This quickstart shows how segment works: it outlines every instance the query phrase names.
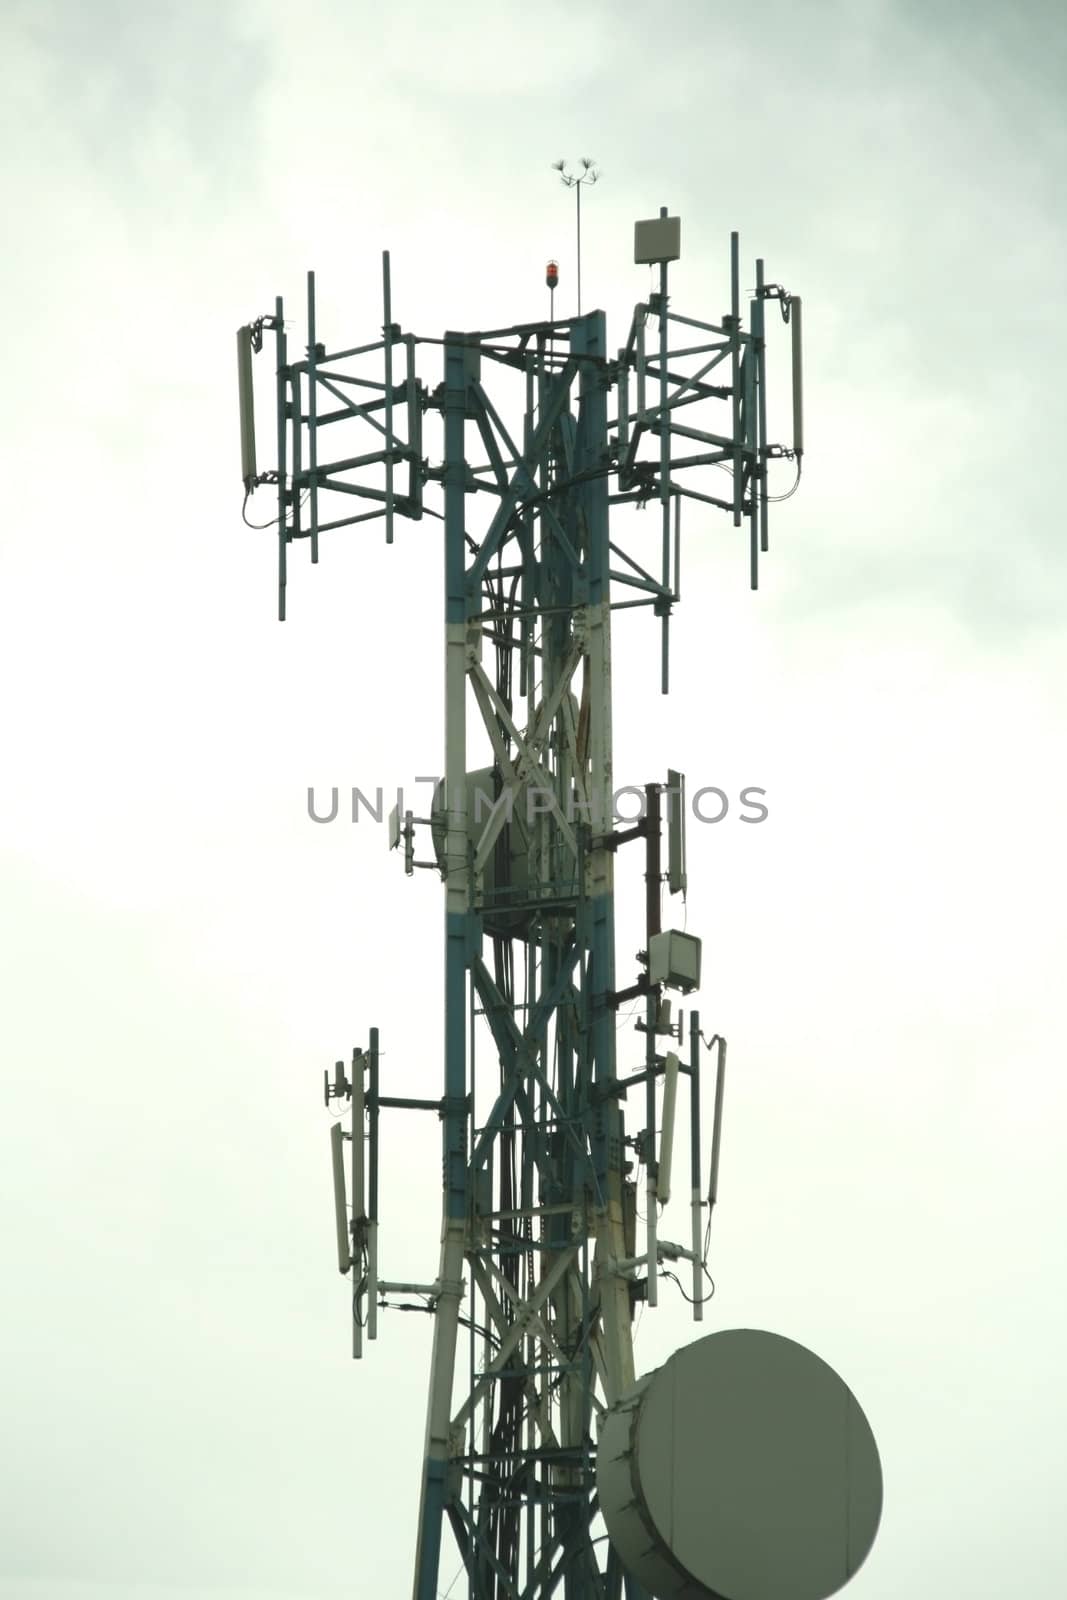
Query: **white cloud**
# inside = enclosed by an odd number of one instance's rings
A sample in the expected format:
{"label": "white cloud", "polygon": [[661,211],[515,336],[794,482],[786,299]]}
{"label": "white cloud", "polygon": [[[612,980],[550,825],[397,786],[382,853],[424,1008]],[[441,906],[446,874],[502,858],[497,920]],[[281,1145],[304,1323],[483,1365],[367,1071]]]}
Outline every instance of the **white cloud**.
{"label": "white cloud", "polygon": [[[768,822],[691,828],[689,927],[706,938],[705,1016],[732,1040],[711,1326],[760,1321],[819,1348],[857,1389],[884,1447],[888,1488],[884,1535],[850,1594],[871,1599],[915,1583],[990,1598],[1024,1574],[1033,1600],[1059,1600],[1064,1572],[1037,1474],[1057,1480],[1047,1416],[1062,1401],[1055,1217],[1061,1207],[1058,994],[1062,963],[1063,650],[1054,630],[1062,584],[1049,439],[1062,411],[1048,273],[1064,238],[1049,196],[1061,148],[1038,66],[1012,53],[1010,105],[987,89],[991,35],[966,43],[898,6],[775,9],[763,34],[687,5],[665,37],[641,8],[453,11],[260,5],[226,9],[22,8],[7,57],[8,209],[22,221],[4,265],[10,370],[2,404],[11,462],[2,556],[7,753],[4,963],[9,982],[5,1163],[8,1413],[6,1600],[153,1600],[168,1575],[177,1592],[327,1596],[364,1567],[368,1593],[406,1593],[429,1344],[428,1319],[391,1312],[371,1361],[351,1370],[345,1288],[335,1281],[321,1071],[378,1023],[399,1092],[438,1092],[441,894],[428,873],[408,883],[372,824],[313,826],[304,814],[307,784],[390,788],[440,764],[439,529],[429,523],[326,541],[319,569],[294,563],[287,625],[273,623],[273,541],[240,525],[232,329],[282,290],[300,344],[305,268],[318,269],[323,328],[374,337],[382,246],[392,247],[397,316],[423,333],[541,314],[543,259],[558,254],[572,294],[571,211],[546,166],[558,154],[598,156],[606,177],[589,201],[584,279],[620,339],[645,277],[628,264],[631,221],[666,198],[684,214],[678,307],[722,311],[729,226],[806,300],[809,460],[799,496],[775,510],[763,594],[752,597],[734,529],[688,512],[671,700],[656,698],[654,630],[628,619],[616,631],[618,772],[638,784],[679,763],[699,783],[768,788]],[[436,1248],[437,1127],[396,1119],[386,1130],[383,1250],[399,1276],[433,1276]],[[638,1350],[648,1366],[694,1332],[681,1305],[642,1317]],[[620,860],[620,966],[638,946],[639,871]]]}

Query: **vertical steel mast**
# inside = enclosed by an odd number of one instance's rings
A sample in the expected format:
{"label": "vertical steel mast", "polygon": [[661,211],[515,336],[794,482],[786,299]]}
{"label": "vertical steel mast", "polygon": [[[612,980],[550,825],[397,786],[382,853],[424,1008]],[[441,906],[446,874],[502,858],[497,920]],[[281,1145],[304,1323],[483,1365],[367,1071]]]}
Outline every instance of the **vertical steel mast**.
{"label": "vertical steel mast", "polygon": [[[679,597],[680,507],[683,497],[750,519],[754,579],[757,546],[766,547],[766,461],[795,451],[766,445],[761,304],[754,334],[741,329],[735,264],[731,312],[718,325],[668,313],[667,263],[678,255],[679,223],[663,214],[638,226],[635,259],[660,263],[660,292],[636,308],[627,346],[609,360],[603,312],[424,341],[393,324],[386,255],[383,341],[331,353],[314,341],[314,279],[309,275],[307,360],[287,365],[282,307],[238,333],[244,488],[277,481],[280,583],[288,545],[344,523],[423,514],[427,489],[443,496],[445,591],[445,765],[428,818],[396,806],[389,835],[408,868],[436,867],[445,886],[444,1082],[440,1100],[415,1100],[380,1082],[377,1033],[326,1081],[325,1097],[351,1103],[351,1134],[332,1128],[339,1270],[352,1276],[353,1354],[378,1335],[378,1310],[402,1294],[432,1313],[433,1331],[413,1600],[438,1600],[446,1533],[473,1600],[642,1600],[601,1529],[595,1472],[597,1420],[635,1385],[632,1321],[638,1301],[654,1304],[664,1262],[689,1262],[694,1316],[701,1318],[707,1239],[700,1234],[714,1202],[725,1046],[718,1038],[712,1182],[706,1192],[701,1160],[699,1016],[673,1018],[666,992],[699,986],[699,940],[661,926],[661,820],[668,813],[670,890],[684,889],[681,779],[643,785],[643,816],[619,827],[612,753],[611,610],[646,605],[663,620],[661,687],[667,691],[667,621]],[[384,1110],[435,1110],[443,1135],[442,1233],[436,1278],[421,1283],[386,1280],[378,1268],[378,1119]],[[634,982],[616,986],[614,858],[628,842],[644,843],[648,938]],[[256,474],[250,364],[265,326],[276,328],[279,472]],[[679,1075],[689,1083],[691,1227],[687,1246],[662,1237]],[[619,1006],[643,999],[641,1062],[621,1074],[615,1053]],[[630,524],[631,551],[608,526],[611,506],[640,508],[659,503],[654,557],[640,517]],[[427,392],[414,373],[417,344],[443,346],[443,382]],[[319,431],[334,422],[362,430],[364,443],[325,461]],[[424,413],[441,414],[442,464],[433,468],[422,455]],[[371,509],[321,522],[330,491],[371,501]],[[644,1126],[627,1136],[623,1102],[637,1087]],[[716,496],[696,468],[732,473],[732,493]],[[692,426],[697,404],[725,415],[718,432]],[[644,1241],[637,1238],[639,1180],[647,1202]],[[417,829],[429,829],[428,860],[415,860]],[[393,374],[394,347],[407,347],[404,377]],[[654,350],[645,350],[648,318],[660,322]],[[381,378],[358,367],[382,358]]]}
{"label": "vertical steel mast", "polygon": [[[443,394],[446,597],[446,764],[441,800],[446,891],[445,1197],[415,1583],[417,1600],[436,1596],[442,1521],[450,1522],[475,1595],[548,1594],[561,1581],[568,1597],[603,1592],[590,1532],[595,1510],[593,1410],[633,1384],[630,1284],[614,1267],[625,1258],[623,1121],[616,1096],[613,909],[608,398],[604,316],[595,312],[560,328],[567,342],[557,354],[550,326],[446,338]],[[527,394],[521,447],[513,442],[480,382],[481,363],[510,351],[519,354]],[[498,506],[480,543],[469,532],[467,430],[478,434]],[[470,1270],[469,1392],[454,1405],[464,1278]],[[491,1032],[498,1067],[476,1086],[469,1025],[472,1013]],[[474,775],[467,771],[468,707],[473,730],[493,761]]]}

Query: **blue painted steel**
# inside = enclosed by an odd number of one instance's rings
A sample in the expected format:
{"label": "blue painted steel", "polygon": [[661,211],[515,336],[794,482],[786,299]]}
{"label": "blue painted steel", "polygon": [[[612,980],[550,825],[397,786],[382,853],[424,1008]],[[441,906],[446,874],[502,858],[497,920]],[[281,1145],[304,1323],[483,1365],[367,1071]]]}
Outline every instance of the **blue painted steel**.
{"label": "blue painted steel", "polygon": [[440,1562],[441,1537],[446,1495],[447,1463],[430,1460],[425,1463],[425,1475],[422,1502],[422,1525],[420,1539],[421,1563],[416,1576],[415,1600],[438,1600],[438,1578]]}
{"label": "blue painted steel", "polygon": [[[540,408],[539,419],[528,449],[513,477],[511,485],[480,544],[479,551],[469,570],[468,582],[470,597],[476,601],[481,582],[489,563],[498,550],[521,499],[527,497],[532,481],[530,474],[546,449],[550,438],[568,401],[576,365],[568,363],[552,384]],[[600,318],[603,325],[603,313],[593,313]]]}
{"label": "blue painted steel", "polygon": [[[444,1118],[446,1205],[449,1216],[462,1217],[466,1212],[466,1112],[464,1105],[467,1092],[467,968],[471,931],[469,909],[464,915],[451,910],[446,914],[445,1043],[445,1096],[449,1106]],[[467,592],[465,563],[466,504],[465,421],[467,402],[467,366],[464,348],[455,340],[446,344],[444,405],[445,609],[446,628],[467,622]],[[446,704],[446,739],[452,731],[448,723],[454,707]],[[446,794],[446,809],[452,809],[456,797]]]}
{"label": "blue painted steel", "polygon": [[[583,933],[587,951],[584,991],[587,1025],[592,1043],[592,1079],[603,1088],[615,1077],[615,1014],[607,998],[615,989],[614,914],[613,894],[593,890],[583,904]],[[588,601],[591,612],[610,603],[610,541],[607,475],[584,482],[579,495],[587,542]],[[591,363],[582,363],[576,464],[581,471],[600,465],[607,431],[607,389],[604,374]],[[602,1192],[607,1190],[609,1168],[616,1155],[619,1115],[616,1101],[600,1101],[595,1109],[587,1102],[595,1177]],[[596,311],[571,326],[571,350],[576,355],[604,356],[606,352],[605,314]],[[593,830],[610,830],[613,820],[612,816],[592,816]],[[601,708],[610,738],[610,702]]]}

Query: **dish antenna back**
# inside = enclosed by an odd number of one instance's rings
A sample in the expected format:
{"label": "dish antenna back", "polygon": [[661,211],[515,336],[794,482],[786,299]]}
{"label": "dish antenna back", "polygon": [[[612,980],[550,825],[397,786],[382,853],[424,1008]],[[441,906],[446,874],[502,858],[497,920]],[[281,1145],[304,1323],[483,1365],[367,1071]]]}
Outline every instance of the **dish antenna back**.
{"label": "dish antenna back", "polygon": [[715,1333],[680,1350],[611,1409],[602,1426],[596,1465],[601,1507],[609,1533],[629,1572],[659,1600],[827,1600],[855,1574],[872,1548],[882,1510],[882,1475],[875,1439],[858,1401],[832,1368],[799,1343],[762,1330],[740,1329]]}

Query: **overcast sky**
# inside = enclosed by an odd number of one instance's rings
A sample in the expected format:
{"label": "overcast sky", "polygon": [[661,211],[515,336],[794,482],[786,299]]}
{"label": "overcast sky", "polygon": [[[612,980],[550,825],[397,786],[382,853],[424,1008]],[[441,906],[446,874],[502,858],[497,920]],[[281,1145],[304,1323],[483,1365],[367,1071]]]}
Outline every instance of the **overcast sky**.
{"label": "overcast sky", "polygon": [[[321,1071],[380,1026],[392,1093],[439,1093],[442,894],[431,873],[408,882],[375,826],[308,822],[306,786],[394,786],[442,766],[440,524],[325,536],[319,569],[294,560],[286,625],[274,622],[274,542],[241,522],[233,331],[285,293],[299,346],[305,269],[319,273],[321,338],[350,345],[378,336],[380,249],[393,250],[395,317],[426,335],[545,315],[544,259],[559,257],[563,300],[574,291],[573,212],[548,163],[592,154],[605,174],[584,210],[583,300],[605,307],[618,345],[648,277],[631,263],[632,222],[666,204],[684,219],[675,308],[715,318],[727,303],[729,230],[805,303],[808,453],[801,493],[774,511],[763,590],[748,592],[745,552],[725,519],[688,512],[672,698],[659,701],[653,625],[629,619],[617,629],[616,775],[639,785],[678,765],[693,786],[766,787],[767,823],[691,827],[688,927],[705,939],[703,1015],[731,1044],[710,1327],[764,1326],[815,1348],[855,1389],[880,1443],[886,1484],[883,1525],[853,1600],[1062,1600],[1064,1443],[1064,716],[1063,404],[1067,25],[1060,5],[854,0],[739,5],[326,3],[7,0],[2,28],[5,360],[3,963],[0,1600],[307,1600],[410,1592],[430,1320],[388,1313],[369,1361],[350,1362],[347,1296],[336,1272]],[[432,1279],[438,1247],[437,1128],[393,1119],[383,1149],[383,1271]],[[639,1326],[638,1365],[648,1371],[697,1331],[669,1295]],[[640,880],[621,888],[620,953],[632,951]],[[684,1237],[678,1201],[662,1226]]]}

